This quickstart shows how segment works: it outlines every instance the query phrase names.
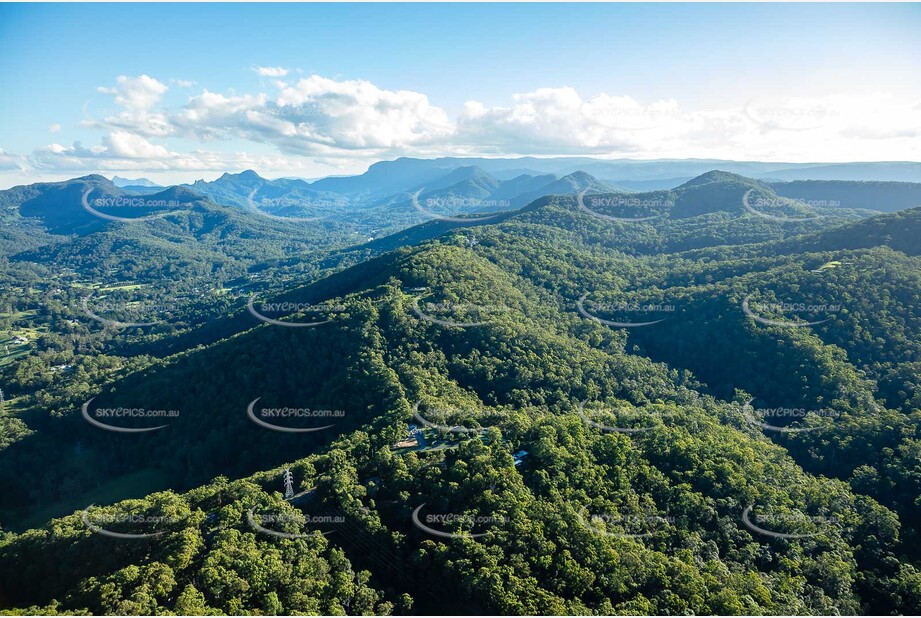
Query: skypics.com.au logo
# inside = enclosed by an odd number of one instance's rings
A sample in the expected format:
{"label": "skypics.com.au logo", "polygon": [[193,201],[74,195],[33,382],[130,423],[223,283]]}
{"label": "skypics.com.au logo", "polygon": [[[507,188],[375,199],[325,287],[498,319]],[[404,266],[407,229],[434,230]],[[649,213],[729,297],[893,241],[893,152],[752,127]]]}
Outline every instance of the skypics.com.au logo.
{"label": "skypics.com.au logo", "polygon": [[424,189],[420,189],[412,195],[411,201],[414,208],[428,218],[449,222],[470,223],[478,223],[494,219],[502,213],[479,217],[450,215],[439,212],[433,209],[454,213],[458,211],[481,212],[485,210],[506,209],[512,205],[508,200],[484,200],[476,198],[458,197],[443,197],[425,198],[425,208],[419,203],[419,197]]}
{"label": "skypics.com.au logo", "polygon": [[455,302],[446,300],[437,302],[430,302],[420,303],[420,296],[413,296],[412,311],[420,319],[442,326],[464,328],[482,326],[490,323],[497,314],[510,311],[509,307],[498,305]]}
{"label": "skypics.com.au logo", "polygon": [[[412,405],[413,417],[420,425],[439,432],[466,435],[482,433],[494,424],[480,425],[481,420],[501,421],[507,418],[507,414],[502,412],[474,409],[465,409],[448,406],[422,406],[422,402],[418,401]],[[470,427],[460,424],[464,422],[477,423],[476,427]]]}
{"label": "skypics.com.au logo", "polygon": [[316,515],[304,514],[299,511],[291,512],[276,512],[256,513],[255,505],[247,513],[247,521],[252,528],[260,533],[278,538],[289,539],[296,539],[307,538],[314,535],[327,535],[334,531],[317,529],[303,532],[289,532],[282,528],[303,530],[309,526],[317,526],[321,528],[345,523],[345,517],[340,515]]}
{"label": "skypics.com.au logo", "polygon": [[[130,315],[133,319],[141,319],[141,316],[148,316],[163,312],[167,312],[175,309],[175,303],[169,303],[146,301],[127,301],[123,302],[105,301],[95,303],[91,309],[90,304],[91,296],[82,298],[81,305],[84,314],[88,317],[107,326],[120,329],[152,326],[158,324],[161,320],[143,321],[126,321]],[[122,319],[113,319],[104,317],[99,313],[114,313],[120,317],[126,316]]]}
{"label": "skypics.com.au logo", "polygon": [[815,214],[811,216],[789,216],[782,214],[772,214],[771,211],[778,213],[801,209],[805,207],[811,211],[816,207],[835,207],[840,206],[840,202],[822,200],[804,201],[781,197],[775,195],[766,197],[759,197],[752,199],[751,195],[757,189],[751,188],[743,195],[742,202],[743,208],[748,212],[759,217],[776,222],[805,222],[812,221],[822,218],[822,214]]}
{"label": "skypics.com.au logo", "polygon": [[[669,417],[674,413],[655,410],[604,408],[586,411],[587,399],[578,403],[576,412],[586,425],[605,432],[610,432],[632,434],[639,434],[663,428],[663,424],[654,422]],[[601,422],[593,418],[606,418],[606,422]]]}
{"label": "skypics.com.au logo", "polygon": [[148,513],[106,511],[91,513],[94,505],[90,505],[81,512],[81,520],[86,527],[94,533],[113,538],[135,540],[155,538],[175,529],[175,525],[184,522],[186,517],[158,515],[152,515]]}
{"label": "skypics.com.au logo", "polygon": [[670,516],[656,513],[644,514],[598,513],[590,514],[584,509],[576,512],[577,519],[582,526],[594,533],[603,536],[627,539],[637,539],[650,537],[662,531],[665,527],[674,526],[675,518]]}
{"label": "skypics.com.au logo", "polygon": [[270,211],[283,212],[287,211],[304,212],[314,212],[318,210],[328,210],[343,206],[339,203],[331,200],[325,200],[308,197],[295,196],[263,197],[256,201],[256,195],[262,187],[257,187],[247,197],[247,202],[251,211],[271,220],[293,222],[315,222],[328,218],[329,214],[314,216],[290,216],[276,214]]}
{"label": "skypics.com.au logo", "polygon": [[618,321],[600,318],[589,311],[586,307],[587,304],[593,311],[609,313],[628,314],[632,313],[643,316],[666,313],[672,313],[677,310],[674,304],[634,303],[623,302],[615,303],[602,303],[586,300],[590,293],[586,292],[577,300],[577,311],[584,317],[604,325],[619,328],[634,328],[652,325],[664,321],[666,317],[649,321]]}
{"label": "skypics.com.au logo", "polygon": [[767,431],[782,433],[801,433],[814,431],[822,428],[817,426],[810,427],[788,426],[788,424],[805,418],[810,415],[820,417],[837,419],[842,416],[841,412],[829,409],[808,410],[804,408],[789,408],[785,407],[759,408],[756,412],[751,405],[752,400],[743,405],[743,416],[748,423]]}
{"label": "skypics.com.au logo", "polygon": [[[619,223],[635,223],[649,221],[665,217],[664,212],[646,216],[615,216],[598,212],[598,208],[612,209],[613,208],[638,210],[642,211],[657,210],[663,210],[667,211],[673,206],[673,202],[666,200],[632,197],[625,195],[593,196],[587,199],[585,198],[588,188],[577,194],[577,205],[580,210],[604,221]],[[586,200],[590,202],[591,208],[585,204]]]}
{"label": "skypics.com.au logo", "polygon": [[817,314],[842,312],[842,305],[827,304],[788,303],[784,302],[764,303],[752,302],[753,293],[747,295],[742,301],[742,310],[747,316],[760,323],[767,325],[783,327],[806,327],[821,324],[832,319],[830,316],[820,320],[802,321],[780,320],[763,317],[763,313],[787,313],[792,312]]}
{"label": "skypics.com.au logo", "polygon": [[[261,427],[282,433],[307,433],[320,431],[334,427],[335,423],[311,427],[296,427],[286,423],[299,422],[305,419],[314,420],[318,419],[322,420],[335,419],[337,422],[346,416],[345,410],[316,409],[301,407],[287,407],[261,408],[257,416],[255,409],[256,404],[262,397],[251,400],[247,407],[247,415],[250,420]],[[282,420],[287,424],[276,424]]]}
{"label": "skypics.com.au logo", "polygon": [[825,127],[836,118],[840,117],[840,112],[826,103],[799,98],[789,98],[781,102],[773,102],[748,100],[743,109],[743,115],[764,133],[775,131],[794,132],[812,131]]}
{"label": "skypics.com.au logo", "polygon": [[91,415],[89,408],[95,397],[82,404],[81,412],[84,419],[93,426],[108,431],[120,433],[141,433],[155,431],[167,427],[170,423],[160,425],[144,427],[126,427],[109,424],[97,419],[177,419],[180,414],[179,410],[155,409],[150,409],[139,407],[128,408],[124,407],[106,408],[96,408]]}
{"label": "skypics.com.au logo", "polygon": [[[302,303],[285,301],[281,302],[261,302],[257,311],[256,306],[256,294],[250,296],[247,305],[247,311],[258,320],[273,325],[292,328],[316,327],[333,321],[335,313],[346,311],[345,306],[340,304],[322,304]],[[300,322],[294,321],[288,321],[267,316],[266,314],[278,313],[282,318],[297,314],[319,314],[330,317],[322,320]]]}
{"label": "skypics.com.au logo", "polygon": [[506,523],[508,519],[504,516],[449,512],[445,513],[422,513],[427,504],[423,503],[414,510],[411,517],[413,525],[427,534],[442,538],[456,539],[471,538],[479,538],[487,536],[491,531],[483,529]]}
{"label": "skypics.com.au logo", "polygon": [[[182,204],[177,200],[152,199],[144,196],[132,195],[96,198],[92,200],[88,198],[95,188],[91,188],[82,193],[81,203],[84,209],[92,215],[105,220],[117,222],[137,222],[153,220],[187,211],[178,209]],[[132,209],[155,210],[159,209],[161,211],[152,214],[130,217],[124,217],[102,212],[97,208],[112,208],[121,210]]]}
{"label": "skypics.com.au logo", "polygon": [[[837,517],[820,515],[816,516],[809,516],[799,512],[792,512],[786,513],[774,512],[752,513],[756,509],[755,505],[750,505],[743,512],[741,518],[744,525],[749,529],[758,534],[774,538],[793,540],[811,538],[817,536],[827,529],[827,527],[840,521]],[[780,532],[776,531],[783,528],[804,528],[814,530],[810,532]]]}

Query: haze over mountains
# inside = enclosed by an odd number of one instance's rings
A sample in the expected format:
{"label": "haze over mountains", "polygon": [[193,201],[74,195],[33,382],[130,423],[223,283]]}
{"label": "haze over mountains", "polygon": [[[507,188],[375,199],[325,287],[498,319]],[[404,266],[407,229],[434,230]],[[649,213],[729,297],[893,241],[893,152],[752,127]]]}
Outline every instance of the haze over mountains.
{"label": "haze over mountains", "polygon": [[587,157],[530,158],[466,158],[450,157],[433,159],[403,158],[375,163],[363,174],[356,176],[331,177],[313,181],[314,189],[346,194],[377,191],[394,193],[413,185],[422,185],[459,168],[476,167],[503,181],[523,175],[531,176],[552,175],[560,177],[579,171],[585,172],[603,181],[635,190],[669,189],[714,168],[754,178],[781,181],[806,180],[844,180],[921,182],[921,163],[907,162],[881,162],[836,164],[818,163],[753,162],[703,159],[675,160],[605,160]]}
{"label": "haze over mountains", "polygon": [[[137,257],[129,262],[134,279],[143,271],[158,272],[142,259],[146,247],[158,247],[159,254],[180,256],[202,274],[221,269],[243,278],[255,264],[332,251],[358,259],[368,251],[379,252],[436,235],[453,226],[463,225],[465,216],[490,222],[503,213],[512,213],[548,195],[583,195],[582,208],[602,195],[622,196],[608,201],[613,210],[636,217],[662,217],[655,230],[666,235],[668,246],[691,248],[709,241],[699,228],[691,233],[679,220],[707,215],[709,234],[716,234],[713,217],[720,213],[746,215],[741,194],[753,188],[769,205],[767,218],[749,217],[732,231],[737,241],[755,242],[827,227],[831,224],[921,205],[921,183],[816,180],[764,183],[726,171],[710,171],[666,189],[639,192],[578,169],[561,176],[531,168],[559,169],[578,164],[572,160],[403,159],[375,164],[363,175],[306,182],[298,179],[267,180],[252,171],[223,175],[216,180],[166,188],[119,178],[122,187],[96,174],[61,183],[41,183],[0,192],[5,222],[0,233],[8,244],[10,258],[59,263],[98,277],[108,268],[101,246]],[[705,164],[699,162],[628,162],[616,164],[642,175],[668,175]],[[728,167],[749,167],[770,175],[787,164],[735,163]],[[130,226],[132,219],[156,218],[145,225],[113,230],[106,216]],[[856,165],[850,169],[872,170],[884,176],[889,164]],[[632,241],[624,244],[625,251],[652,251]],[[616,165],[580,158],[582,164],[595,167]],[[302,268],[313,268],[315,261],[299,259]],[[787,219],[770,220],[783,211]]]}
{"label": "haze over mountains", "polygon": [[[365,173],[355,176],[335,176],[311,181],[291,178],[278,181],[301,181],[319,194],[325,192],[351,196],[383,196],[430,184],[430,189],[445,188],[452,172],[458,174],[457,182],[464,181],[462,168],[474,168],[503,183],[520,177],[519,183],[532,182],[531,190],[538,190],[543,179],[549,182],[576,172],[584,172],[603,182],[625,190],[636,191],[670,189],[708,171],[717,169],[768,181],[829,180],[921,182],[921,164],[909,162],[882,162],[833,164],[819,163],[754,162],[723,160],[606,160],[587,157],[522,158],[467,158],[449,157],[434,159],[403,158],[375,163]],[[116,186],[148,191],[160,185],[143,178],[135,180],[115,176],[112,181]],[[198,181],[190,186],[200,186],[206,181]],[[507,193],[516,185],[508,185]]]}
{"label": "haze over mountains", "polygon": [[[511,159],[449,158],[427,160],[404,158],[373,164],[364,175],[326,178],[310,182],[297,179],[279,179],[267,182],[251,171],[225,175],[213,181],[198,181],[188,186],[217,202],[247,205],[252,201],[269,203],[268,212],[293,216],[298,213],[327,214],[331,208],[344,219],[352,221],[365,220],[375,232],[388,232],[414,221],[409,197],[417,192],[421,201],[461,204],[470,212],[516,208],[544,195],[577,193],[584,190],[591,192],[637,192],[672,189],[705,172],[717,169],[775,183],[786,181],[856,181],[921,182],[921,163],[798,164],[696,160],[668,161],[605,161],[588,158]],[[817,191],[814,184],[809,186],[793,183],[785,189],[794,198]],[[156,187],[122,184],[129,190],[141,193],[155,192]],[[273,198],[283,194],[288,198],[287,208],[272,208]],[[908,194],[910,204],[912,188],[904,187]]]}

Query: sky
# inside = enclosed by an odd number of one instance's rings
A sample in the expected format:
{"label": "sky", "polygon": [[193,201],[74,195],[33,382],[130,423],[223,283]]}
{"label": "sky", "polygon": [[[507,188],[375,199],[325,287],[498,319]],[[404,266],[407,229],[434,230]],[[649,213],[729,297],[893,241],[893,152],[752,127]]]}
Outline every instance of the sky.
{"label": "sky", "polygon": [[382,4],[2,4],[0,14],[0,187],[97,173],[175,184],[252,168],[266,177],[294,176],[307,178],[360,173],[375,161],[406,156],[595,156],[603,158],[709,158],[792,162],[921,161],[921,4]]}

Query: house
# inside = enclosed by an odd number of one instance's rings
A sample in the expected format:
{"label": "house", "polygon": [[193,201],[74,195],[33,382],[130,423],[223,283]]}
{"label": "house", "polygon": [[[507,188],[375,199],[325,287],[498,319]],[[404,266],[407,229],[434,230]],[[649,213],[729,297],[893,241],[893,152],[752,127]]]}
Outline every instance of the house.
{"label": "house", "polygon": [[418,440],[414,437],[410,438],[404,439],[394,444],[392,448],[410,448],[418,446]]}
{"label": "house", "polygon": [[513,454],[514,465],[517,466],[521,465],[524,459],[529,456],[529,452],[524,450],[520,450]]}

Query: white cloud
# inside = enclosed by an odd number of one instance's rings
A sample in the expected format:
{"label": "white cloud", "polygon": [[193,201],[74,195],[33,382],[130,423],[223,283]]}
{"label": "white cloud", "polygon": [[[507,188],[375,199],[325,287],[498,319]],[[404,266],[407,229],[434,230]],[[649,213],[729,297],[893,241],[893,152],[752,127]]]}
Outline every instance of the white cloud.
{"label": "white cloud", "polygon": [[19,170],[23,169],[20,160],[22,159],[15,155],[6,152],[4,149],[0,148],[0,170],[4,171],[15,170]]}
{"label": "white cloud", "polygon": [[[372,160],[400,156],[490,155],[593,155],[602,157],[751,159],[780,161],[921,160],[921,106],[918,101],[884,93],[835,93],[821,97],[763,100],[754,98],[741,105],[689,110],[671,98],[644,102],[627,95],[601,93],[586,97],[571,87],[541,88],[515,95],[506,106],[469,100],[455,119],[421,92],[385,89],[365,80],[336,80],[314,75],[288,82],[275,79],[263,85],[270,91],[250,93],[199,91],[177,107],[162,102],[168,87],[150,76],[118,77],[114,87],[99,90],[112,96],[117,108],[101,120],[85,122],[84,126],[106,129],[105,135],[96,147],[50,145],[35,152],[28,160],[40,169],[170,170],[240,169],[238,165],[260,163],[263,169],[295,170],[330,163],[352,169]],[[219,142],[229,144],[236,152],[232,154],[204,151],[197,146]],[[178,151],[159,143],[169,137],[172,144],[187,144]],[[275,154],[246,155],[244,151],[274,149]]]}
{"label": "white cloud", "polygon": [[123,108],[121,112],[108,116],[102,121],[86,120],[84,126],[108,128],[119,128],[147,136],[165,136],[171,134],[171,129],[167,114],[153,110],[158,105],[163,95],[169,89],[166,85],[146,75],[132,77],[124,76],[117,77],[115,87],[100,87],[96,90],[102,93],[113,95],[115,104]]}
{"label": "white cloud", "polygon": [[61,125],[57,123],[55,123],[48,126],[48,132],[54,134],[54,133],[58,133],[61,129]]}
{"label": "white cloud", "polygon": [[146,169],[146,165],[161,168],[172,167],[181,154],[168,151],[165,147],[153,144],[143,137],[123,131],[115,131],[105,136],[97,147],[86,148],[78,141],[69,146],[53,143],[38,150],[30,157],[30,162],[36,169],[49,170],[72,170],[76,171],[98,169]]}
{"label": "white cloud", "polygon": [[117,131],[108,135],[103,141],[105,152],[117,158],[140,159],[165,159],[175,156],[175,153],[171,153],[163,146],[151,144],[148,140],[141,136],[124,131]]}
{"label": "white cloud", "polygon": [[[113,172],[122,171],[145,172],[222,172],[230,170],[255,169],[265,170],[280,169],[292,170],[305,169],[312,166],[300,164],[280,155],[255,155],[245,152],[221,153],[196,149],[190,152],[174,152],[153,144],[141,137],[119,132],[105,136],[97,147],[86,148],[79,141],[70,146],[51,144],[35,151],[29,159],[30,168],[45,173],[59,172],[84,173],[99,171]],[[4,153],[0,152],[0,170],[17,168],[4,166]]]}
{"label": "white cloud", "polygon": [[254,70],[258,75],[268,77],[282,77],[286,76],[289,72],[289,70],[282,67],[254,67],[253,71]]}
{"label": "white cloud", "polygon": [[190,88],[194,87],[197,83],[196,81],[173,78],[170,79],[170,83],[178,87],[183,88]]}
{"label": "white cloud", "polygon": [[[276,82],[276,91],[272,96],[265,94],[226,95],[206,90],[190,99],[182,108],[168,113],[149,113],[139,117],[135,132],[150,136],[174,135],[202,141],[241,139],[270,144],[289,154],[330,156],[350,154],[364,156],[400,155],[412,149],[448,138],[453,134],[454,127],[444,110],[432,105],[424,94],[410,91],[390,91],[381,89],[366,81],[337,81],[311,75],[292,84]],[[115,117],[110,127],[129,129],[130,116]]]}
{"label": "white cloud", "polygon": [[670,100],[644,105],[629,97],[600,94],[585,100],[573,88],[542,88],[529,93],[515,95],[513,106],[488,108],[478,101],[468,101],[458,121],[458,138],[471,148],[481,144],[493,151],[506,153],[563,154],[572,152],[587,153],[605,153],[613,149],[621,152],[634,150],[635,133],[652,129],[674,120],[679,114],[678,103]]}
{"label": "white cloud", "polygon": [[451,135],[454,129],[446,113],[441,108],[431,105],[426,95],[408,90],[394,91],[384,90],[365,80],[337,81],[314,75],[300,80],[294,85],[281,88],[274,104],[265,111],[296,126],[296,135],[332,148],[346,150],[377,149],[398,149],[431,142]]}
{"label": "white cloud", "polygon": [[499,154],[587,154],[649,158],[711,158],[810,161],[921,159],[921,111],[913,100],[882,93],[836,93],[822,97],[749,100],[744,106],[694,110],[684,109],[674,100],[661,100],[643,104],[630,97],[600,94],[585,100],[572,88],[553,88],[516,95],[510,107],[488,107],[478,102],[468,102],[458,120],[457,141],[466,148]]}
{"label": "white cloud", "polygon": [[147,110],[154,106],[168,89],[166,85],[146,75],[135,77],[121,76],[116,77],[116,87],[99,87],[98,92],[115,95],[115,103],[130,110]]}

